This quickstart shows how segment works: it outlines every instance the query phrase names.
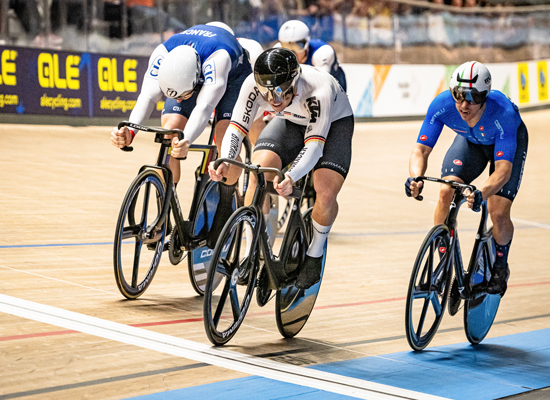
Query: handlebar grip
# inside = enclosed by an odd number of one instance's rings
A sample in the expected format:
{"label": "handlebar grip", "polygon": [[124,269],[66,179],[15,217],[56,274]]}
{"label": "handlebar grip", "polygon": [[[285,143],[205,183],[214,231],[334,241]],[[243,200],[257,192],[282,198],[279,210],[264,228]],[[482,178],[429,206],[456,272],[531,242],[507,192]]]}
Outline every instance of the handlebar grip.
{"label": "handlebar grip", "polygon": [[[180,141],[184,139],[184,135],[182,131],[179,131],[178,134],[178,140]],[[174,157],[175,159],[180,160],[184,160],[188,157],[187,156],[180,158]]]}

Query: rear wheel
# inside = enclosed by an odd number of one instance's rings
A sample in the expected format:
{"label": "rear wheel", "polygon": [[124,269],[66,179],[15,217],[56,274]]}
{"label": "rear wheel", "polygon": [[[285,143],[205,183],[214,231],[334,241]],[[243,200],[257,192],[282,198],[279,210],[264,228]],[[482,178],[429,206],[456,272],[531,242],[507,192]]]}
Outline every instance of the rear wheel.
{"label": "rear wheel", "polygon": [[[248,248],[247,243],[249,239],[246,234],[246,230],[254,229],[258,220],[253,210],[249,208],[242,208],[233,214],[222,230],[212,255],[212,262],[207,274],[203,307],[205,330],[210,341],[215,345],[222,345],[226,343],[235,335],[243,320],[250,304],[257,278],[259,266],[258,252]],[[218,287],[217,282],[221,282]]]}
{"label": "rear wheel", "polygon": [[151,283],[159,264],[163,248],[165,233],[165,224],[150,239],[146,234],[157,221],[160,215],[165,196],[165,188],[159,174],[153,170],[145,170],[138,175],[129,188],[123,201],[117,222],[114,244],[114,272],[117,285],[121,293],[128,299],[134,299],[142,295]]}
{"label": "rear wheel", "polygon": [[452,274],[449,249],[450,237],[448,229],[443,225],[439,225],[432,228],[423,242],[416,258],[410,280],[407,297],[405,323],[407,340],[413,350],[419,351],[425,348],[433,338],[443,317],[446,303],[448,296]]}
{"label": "rear wheel", "polygon": [[491,276],[491,268],[494,264],[496,251],[494,243],[491,229],[487,240],[480,243],[476,258],[476,263],[473,270],[470,274],[470,281],[472,286],[473,298],[466,301],[464,308],[464,323],[466,336],[471,344],[478,344],[483,340],[490,330],[499,307],[501,297],[500,294],[488,294],[484,291]]}
{"label": "rear wheel", "polygon": [[[323,255],[323,265],[321,273],[321,280],[309,288],[304,290],[298,289],[292,285],[277,291],[276,300],[276,318],[278,330],[284,338],[291,338],[298,334],[305,325],[313,309],[321,284],[326,258],[327,245],[325,244]],[[311,216],[312,210],[310,207],[303,215],[306,231],[297,230],[292,242],[292,250],[289,254],[285,264],[288,269],[289,265],[302,263],[303,262],[307,248],[312,239],[312,221]]]}
{"label": "rear wheel", "polygon": [[[196,212],[192,221],[192,234],[196,237],[204,237],[204,240],[195,248],[188,252],[188,271],[193,289],[200,295],[204,295],[204,293],[208,271],[212,260],[213,250],[206,245],[206,239],[212,226],[216,210],[219,203],[220,196],[219,191],[219,183],[213,182],[207,186],[202,195]],[[235,211],[237,204],[237,198],[235,194],[232,207]]]}

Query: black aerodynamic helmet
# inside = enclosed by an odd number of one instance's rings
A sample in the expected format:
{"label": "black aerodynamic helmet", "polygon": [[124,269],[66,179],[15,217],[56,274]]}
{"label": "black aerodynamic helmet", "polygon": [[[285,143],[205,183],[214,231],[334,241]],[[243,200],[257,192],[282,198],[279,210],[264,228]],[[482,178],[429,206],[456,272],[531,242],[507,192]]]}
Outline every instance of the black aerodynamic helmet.
{"label": "black aerodynamic helmet", "polygon": [[257,57],[254,67],[254,77],[261,96],[267,101],[273,100],[280,103],[290,91],[293,90],[300,75],[301,69],[295,54],[290,50],[282,48],[274,48],[265,51]]}

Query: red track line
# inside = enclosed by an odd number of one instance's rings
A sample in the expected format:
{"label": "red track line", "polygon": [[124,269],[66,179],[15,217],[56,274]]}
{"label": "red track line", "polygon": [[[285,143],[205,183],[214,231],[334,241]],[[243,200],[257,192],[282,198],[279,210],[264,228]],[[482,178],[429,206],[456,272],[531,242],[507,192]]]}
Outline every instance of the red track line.
{"label": "red track line", "polygon": [[[56,331],[28,334],[8,336],[0,337],[0,342],[5,341],[17,340],[41,337],[80,333],[80,332],[72,330],[64,330],[60,331]],[[327,309],[345,307],[350,307],[371,304],[392,302],[399,301],[405,301],[406,297],[399,297],[397,298],[392,298],[377,300],[373,300],[361,302],[338,304],[313,307],[317,310],[322,309]],[[199,322],[203,321],[203,318],[192,318],[188,319],[184,319],[134,324],[128,326],[139,327],[157,326],[184,323]],[[528,283],[509,285],[509,287],[522,287],[544,285],[550,284],[550,280],[543,282]],[[253,316],[271,315],[275,312],[260,312],[256,313],[251,313],[246,315]]]}

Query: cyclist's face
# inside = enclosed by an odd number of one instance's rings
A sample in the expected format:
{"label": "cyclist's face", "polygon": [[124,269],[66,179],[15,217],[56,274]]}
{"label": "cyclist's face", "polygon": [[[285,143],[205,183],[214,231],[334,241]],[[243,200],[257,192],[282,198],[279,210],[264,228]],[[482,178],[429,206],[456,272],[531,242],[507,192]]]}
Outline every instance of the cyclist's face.
{"label": "cyclist's face", "polygon": [[472,104],[465,100],[464,101],[455,103],[457,111],[458,111],[462,119],[467,122],[476,122],[480,119],[484,109],[485,104]]}
{"label": "cyclist's face", "polygon": [[292,90],[288,93],[287,93],[281,102],[277,102],[275,99],[271,100],[267,101],[271,106],[275,112],[281,112],[289,106],[294,97],[294,90]]}

